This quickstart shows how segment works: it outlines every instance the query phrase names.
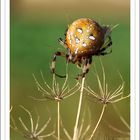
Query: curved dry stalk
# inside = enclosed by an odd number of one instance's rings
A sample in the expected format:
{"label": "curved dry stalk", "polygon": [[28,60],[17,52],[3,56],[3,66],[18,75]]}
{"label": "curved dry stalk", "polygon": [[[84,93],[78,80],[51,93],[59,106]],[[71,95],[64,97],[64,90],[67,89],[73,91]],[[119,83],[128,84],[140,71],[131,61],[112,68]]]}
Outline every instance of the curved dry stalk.
{"label": "curved dry stalk", "polygon": [[10,114],[11,117],[9,118],[11,119],[10,124],[10,128],[11,128],[16,131],[19,129],[17,127],[14,119]]}
{"label": "curved dry stalk", "polygon": [[[33,133],[34,129],[33,131],[34,127],[34,125],[32,115],[31,114],[24,106],[20,105],[21,108],[26,112],[27,112],[28,116],[29,114],[31,128],[31,132]],[[20,120],[22,123],[21,119],[20,117]]]}
{"label": "curved dry stalk", "polygon": [[129,95],[122,97],[113,101],[110,101],[110,103],[116,103],[125,99],[129,98],[130,97],[130,93]]}
{"label": "curved dry stalk", "polygon": [[51,118],[49,118],[39,131],[35,134],[38,135],[40,135],[48,126],[49,122],[50,124]]}
{"label": "curved dry stalk", "polygon": [[121,115],[120,118],[124,125],[130,130],[130,126],[129,125],[126,121]]}
{"label": "curved dry stalk", "polygon": [[20,116],[19,118],[18,118],[21,124],[21,125],[25,131],[28,131],[26,132],[30,131],[22,120]]}
{"label": "curved dry stalk", "polygon": [[130,133],[128,132],[123,131],[109,124],[110,125],[108,125],[110,129],[114,130],[114,131],[124,135],[126,135],[130,136]]}
{"label": "curved dry stalk", "polygon": [[[76,140],[85,140],[85,138],[91,127],[91,122],[88,122],[88,124],[86,120],[85,122],[85,115],[87,115],[86,112],[86,110],[85,110],[82,116],[82,118],[81,123],[80,123],[77,131],[77,135]],[[61,121],[61,125],[63,129],[63,131],[66,136],[68,140],[73,140],[73,139],[67,130],[64,126],[62,120]],[[89,111],[88,109],[88,113],[89,117],[90,117]],[[90,120],[92,119],[88,119]],[[86,122],[86,125],[85,123]]]}
{"label": "curved dry stalk", "polygon": [[54,135],[55,132],[53,131],[45,135],[39,136],[38,137],[39,140],[43,140],[43,139]]}
{"label": "curved dry stalk", "polygon": [[66,136],[68,140],[72,140],[72,138],[67,130],[64,126],[62,121],[61,119],[61,124],[63,131]]}
{"label": "curved dry stalk", "polygon": [[80,114],[82,104],[83,92],[85,80],[85,76],[84,78],[83,76],[82,81],[80,93],[79,103],[77,113],[76,120],[74,128],[73,140],[77,140],[78,128],[78,126]]}
{"label": "curved dry stalk", "polygon": [[104,113],[105,112],[106,104],[103,104],[102,110],[99,118],[93,131],[89,139],[90,140],[92,139],[101,121]]}
{"label": "curved dry stalk", "polygon": [[10,107],[10,113],[13,109],[13,106]]}
{"label": "curved dry stalk", "polygon": [[122,122],[129,131],[130,131],[130,126],[121,114],[115,105],[113,105],[113,107],[115,111],[119,117]]}
{"label": "curved dry stalk", "polygon": [[85,113],[84,111],[84,115],[83,115],[81,123],[78,130],[77,139],[80,140],[84,140],[85,137],[91,126],[90,122],[88,125],[87,123],[87,125],[84,130],[85,117]]}

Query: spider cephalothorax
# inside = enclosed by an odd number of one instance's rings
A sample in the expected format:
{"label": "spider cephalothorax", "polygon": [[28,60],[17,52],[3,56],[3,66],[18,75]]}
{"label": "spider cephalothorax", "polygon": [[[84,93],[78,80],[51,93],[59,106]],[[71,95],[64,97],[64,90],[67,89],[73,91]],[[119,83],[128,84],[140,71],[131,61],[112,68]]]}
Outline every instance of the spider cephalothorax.
{"label": "spider cephalothorax", "polygon": [[[82,18],[73,22],[68,28],[65,34],[65,38],[64,40],[60,38],[59,41],[67,50],[67,52],[66,54],[62,52],[56,52],[53,59],[51,68],[53,73],[55,73],[55,66],[56,56],[62,56],[66,58],[67,62],[77,63],[78,66],[82,66],[80,65],[83,64],[83,70],[82,74],[78,75],[84,77],[85,75],[89,70],[90,65],[92,62],[92,56],[96,55],[97,56],[101,55],[105,55],[111,52],[105,52],[106,49],[112,45],[111,34],[111,28],[108,26],[102,26],[100,25],[95,21],[88,18]],[[58,75],[60,77],[64,77],[57,74],[55,75]]]}

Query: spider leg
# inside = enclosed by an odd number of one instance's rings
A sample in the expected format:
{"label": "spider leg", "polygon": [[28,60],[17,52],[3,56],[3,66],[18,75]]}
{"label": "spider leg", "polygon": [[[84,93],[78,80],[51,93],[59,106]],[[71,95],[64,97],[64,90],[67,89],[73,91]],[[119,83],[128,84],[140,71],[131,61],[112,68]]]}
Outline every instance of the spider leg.
{"label": "spider leg", "polygon": [[82,69],[82,73],[77,76],[76,79],[79,79],[85,77],[86,75],[89,71],[90,66],[92,62],[92,57],[88,57],[90,58],[86,58],[84,61],[83,68]]}
{"label": "spider leg", "polygon": [[108,52],[101,52],[100,55],[106,55],[112,53],[112,49]]}
{"label": "spider leg", "polygon": [[77,63],[77,68],[81,69],[82,68],[81,61],[80,59]]}
{"label": "spider leg", "polygon": [[81,64],[79,62],[77,65],[77,68],[81,69]]}
{"label": "spider leg", "polygon": [[112,52],[112,48],[109,52],[104,52],[108,47],[112,46],[112,40],[110,36],[107,38],[109,38],[109,42],[106,46],[102,48],[98,54],[99,55],[106,55],[111,53]]}
{"label": "spider leg", "polygon": [[112,44],[112,40],[110,36],[108,36],[109,40],[107,45],[106,45],[102,48],[101,48],[100,52],[103,52],[104,51],[111,46],[112,46],[113,42]]}
{"label": "spider leg", "polygon": [[59,38],[58,41],[64,48],[68,48],[67,47],[65,43],[65,40],[64,40],[61,38]]}
{"label": "spider leg", "polygon": [[108,47],[112,46],[113,42],[112,41],[111,36],[108,36],[109,40],[109,44],[108,42],[107,47]]}
{"label": "spider leg", "polygon": [[65,52],[59,52],[59,51],[55,53],[53,59],[52,58],[51,69],[52,73],[61,78],[65,78],[67,76],[63,75],[65,76],[60,75],[55,72],[56,62],[56,60],[57,56],[61,56],[66,58],[67,59],[68,58],[67,54],[63,53]]}

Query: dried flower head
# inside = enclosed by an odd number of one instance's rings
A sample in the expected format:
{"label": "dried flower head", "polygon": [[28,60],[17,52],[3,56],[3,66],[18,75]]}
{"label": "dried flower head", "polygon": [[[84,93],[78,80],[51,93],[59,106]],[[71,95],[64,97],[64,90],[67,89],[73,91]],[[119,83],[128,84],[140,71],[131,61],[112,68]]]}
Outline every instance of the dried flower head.
{"label": "dried flower head", "polygon": [[124,95],[124,85],[125,83],[121,75],[122,74],[119,74],[122,81],[118,87],[113,91],[114,90],[109,90],[109,87],[107,82],[106,81],[106,77],[104,68],[102,62],[101,63],[103,80],[102,81],[96,69],[96,66],[95,69],[95,73],[94,73],[96,77],[99,89],[99,93],[95,91],[88,86],[89,87],[85,87],[85,90],[95,98],[103,104],[114,103],[118,102],[122,100],[130,97],[130,94],[129,94],[125,96]]}
{"label": "dried flower head", "polygon": [[32,98],[36,100],[40,100],[44,101],[48,99],[51,100],[60,101],[69,97],[75,94],[79,89],[79,85],[78,81],[72,88],[69,88],[68,81],[68,76],[67,74],[64,82],[62,85],[62,87],[59,82],[56,81],[56,77],[54,73],[53,75],[53,79],[52,84],[48,84],[49,82],[47,83],[44,78],[43,74],[41,71],[41,75],[43,82],[43,84],[40,84],[40,83],[37,79],[33,73],[33,76],[37,86],[38,91],[40,92],[43,98],[39,99],[32,97]]}
{"label": "dried flower head", "polygon": [[99,89],[99,93],[97,92],[96,92],[88,86],[89,87],[85,87],[85,90],[101,103],[103,106],[102,105],[102,110],[98,120],[89,138],[89,140],[93,140],[92,139],[101,121],[107,105],[109,104],[107,103],[111,103],[112,104],[123,100],[131,96],[130,95],[129,93],[127,96],[124,96],[124,82],[121,75],[120,75],[122,82],[114,91],[110,90],[109,91],[108,84],[106,81],[105,71],[103,65],[101,61],[100,61],[101,63],[103,80],[102,81],[96,69],[96,67],[94,68],[95,70],[95,74],[97,81]]}
{"label": "dried flower head", "polygon": [[43,135],[41,134],[45,131],[49,124],[51,120],[51,118],[48,119],[40,129],[38,129],[39,125],[39,122],[40,118],[38,115],[37,118],[36,122],[34,122],[32,115],[29,110],[22,106],[20,106],[28,115],[29,116],[30,128],[28,128],[26,124],[22,119],[21,117],[18,118],[23,129],[24,130],[21,130],[17,127],[15,122],[13,118],[11,116],[11,123],[13,123],[13,125],[11,125],[11,128],[23,135],[25,138],[35,140],[43,140],[44,138],[52,136],[55,132],[56,131],[53,131],[47,134]]}

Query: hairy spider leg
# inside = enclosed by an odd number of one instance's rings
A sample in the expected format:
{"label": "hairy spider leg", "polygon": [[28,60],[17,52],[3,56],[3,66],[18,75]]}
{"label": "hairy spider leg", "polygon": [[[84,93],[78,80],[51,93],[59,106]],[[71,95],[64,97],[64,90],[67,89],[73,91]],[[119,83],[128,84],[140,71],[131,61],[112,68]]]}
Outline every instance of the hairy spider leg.
{"label": "hairy spider leg", "polygon": [[104,47],[103,47],[97,55],[106,55],[112,53],[112,49],[108,52],[104,52],[105,50],[111,46],[112,46],[113,42],[112,44],[112,40],[110,36],[108,36],[109,40],[109,43]]}
{"label": "hairy spider leg", "polygon": [[56,60],[57,56],[65,57],[67,60],[68,57],[66,56],[68,55],[63,52],[61,52],[57,51],[57,53],[56,51],[52,60],[51,67],[51,69],[52,73],[61,78],[65,78],[67,76],[65,75],[63,76],[56,73],[55,70],[56,64]]}
{"label": "hairy spider leg", "polygon": [[76,79],[84,78],[89,71],[90,65],[91,67],[92,59],[92,55],[91,57],[83,59],[83,64],[82,73],[77,75],[79,76],[76,77]]}
{"label": "hairy spider leg", "polygon": [[58,41],[60,44],[61,45],[65,48],[67,48],[67,47],[64,40],[61,38],[59,38]]}

